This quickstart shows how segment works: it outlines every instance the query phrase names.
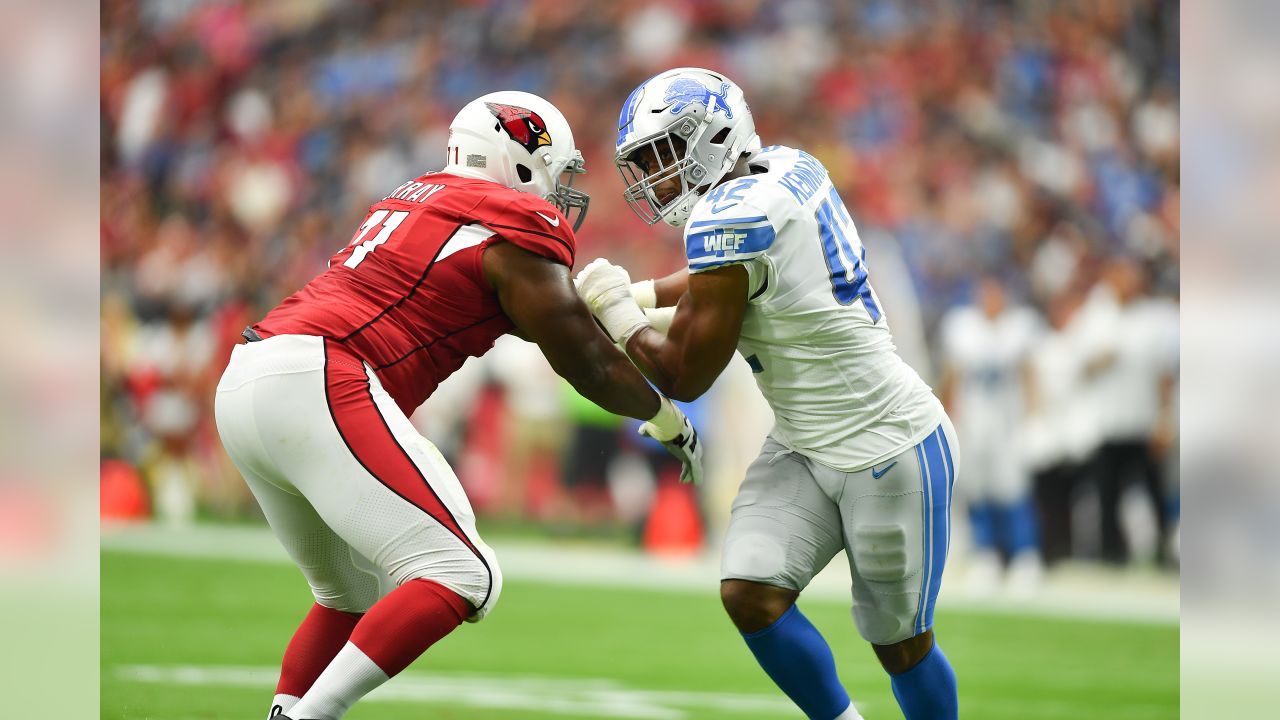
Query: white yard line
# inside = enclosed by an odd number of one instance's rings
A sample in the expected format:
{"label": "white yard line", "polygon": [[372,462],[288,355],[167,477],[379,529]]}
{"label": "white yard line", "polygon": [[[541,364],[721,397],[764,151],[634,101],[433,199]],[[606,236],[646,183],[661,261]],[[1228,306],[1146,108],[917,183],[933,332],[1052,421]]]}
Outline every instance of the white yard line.
{"label": "white yard line", "polygon": [[[952,610],[1162,624],[1176,624],[1180,610],[1177,579],[1083,567],[1053,574],[1035,596],[1019,600],[964,595],[949,566],[938,605],[945,611]],[[560,584],[705,593],[716,593],[719,557],[711,550],[690,558],[666,559],[631,550],[566,542],[497,539],[491,541],[507,578]],[[201,525],[179,528],[154,525],[104,528],[100,545],[105,551],[181,557],[280,563],[291,562],[267,528]],[[850,582],[848,565],[838,556],[805,590],[804,599],[848,602]]]}
{"label": "white yard line", "polygon": [[[545,713],[561,717],[580,716],[637,720],[684,720],[703,716],[706,710],[726,711],[739,717],[801,717],[797,708],[781,694],[642,690],[609,679],[529,676],[525,675],[491,676],[408,671],[376,689],[361,702],[406,702]],[[262,666],[124,665],[113,668],[113,674],[120,681],[171,686],[235,687],[268,692],[277,679],[279,668]],[[1069,704],[1052,698],[1016,699],[983,698],[966,703],[967,711],[979,716],[998,710],[1002,716],[1058,720],[1075,716]],[[1166,707],[1138,702],[1114,707],[1116,720],[1160,720],[1168,715]],[[877,711],[884,716],[895,714],[873,702],[857,701],[859,712]]]}
{"label": "white yard line", "polygon": [[[363,702],[411,702],[518,711],[535,711],[561,716],[579,716],[621,718],[640,720],[682,720],[696,716],[699,709],[729,710],[741,715],[774,717],[799,715],[790,701],[778,694],[752,694],[709,692],[671,692],[634,689],[606,679],[522,676],[484,676],[407,672],[373,691]],[[127,665],[115,668],[115,677],[126,681],[166,685],[235,687],[266,689],[274,685],[280,670],[272,667]]]}

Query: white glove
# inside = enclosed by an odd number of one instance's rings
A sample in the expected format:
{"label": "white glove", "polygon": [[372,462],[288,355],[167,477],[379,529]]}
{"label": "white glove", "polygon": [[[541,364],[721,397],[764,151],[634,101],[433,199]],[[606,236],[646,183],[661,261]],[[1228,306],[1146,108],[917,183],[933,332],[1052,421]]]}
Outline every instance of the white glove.
{"label": "white glove", "polygon": [[602,258],[598,258],[583,268],[574,279],[575,288],[592,313],[615,342],[624,347],[630,336],[650,323],[631,294],[630,279],[626,271]]}
{"label": "white glove", "polygon": [[656,307],[656,291],[655,282],[652,278],[632,283],[630,284],[630,290],[633,297],[642,309],[651,309]]}
{"label": "white glove", "polygon": [[669,332],[671,325],[673,321],[676,307],[665,307],[663,308],[645,308],[643,311],[650,324],[651,328],[665,335]]}
{"label": "white glove", "polygon": [[702,455],[702,446],[697,432],[683,412],[667,398],[660,396],[661,404],[658,413],[648,421],[641,425],[638,431],[641,435],[650,437],[660,442],[666,450],[682,463],[680,482],[698,484],[703,480]]}

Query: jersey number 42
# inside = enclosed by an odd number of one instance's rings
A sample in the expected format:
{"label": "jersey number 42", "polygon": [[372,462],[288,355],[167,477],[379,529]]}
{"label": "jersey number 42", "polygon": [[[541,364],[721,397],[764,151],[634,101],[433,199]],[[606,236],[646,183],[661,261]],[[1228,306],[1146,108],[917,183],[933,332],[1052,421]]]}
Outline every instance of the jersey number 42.
{"label": "jersey number 42", "polygon": [[833,186],[827,198],[822,201],[815,213],[835,298],[839,304],[847,306],[860,299],[874,324],[880,319],[881,314],[871,290],[864,264],[865,248],[859,243],[859,252],[855,251],[849,237],[852,227],[852,221],[837,191]]}

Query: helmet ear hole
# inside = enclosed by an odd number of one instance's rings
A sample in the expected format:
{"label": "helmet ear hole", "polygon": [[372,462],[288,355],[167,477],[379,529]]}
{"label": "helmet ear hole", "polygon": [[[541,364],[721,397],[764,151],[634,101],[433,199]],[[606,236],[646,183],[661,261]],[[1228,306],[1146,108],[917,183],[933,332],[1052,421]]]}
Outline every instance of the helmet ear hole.
{"label": "helmet ear hole", "polygon": [[729,134],[731,128],[724,127],[711,138],[710,143],[717,145],[723,145]]}
{"label": "helmet ear hole", "polygon": [[495,122],[494,129],[495,132],[501,132],[501,126],[500,122]]}
{"label": "helmet ear hole", "polygon": [[528,167],[522,164],[517,164],[516,167],[517,175],[522,183],[529,183],[532,179],[532,172]]}

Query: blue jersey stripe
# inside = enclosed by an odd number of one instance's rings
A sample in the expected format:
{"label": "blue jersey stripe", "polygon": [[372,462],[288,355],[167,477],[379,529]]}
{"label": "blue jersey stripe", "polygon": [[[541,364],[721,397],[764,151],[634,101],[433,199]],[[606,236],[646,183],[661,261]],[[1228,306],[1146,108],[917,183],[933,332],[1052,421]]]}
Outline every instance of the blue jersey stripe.
{"label": "blue jersey stripe", "polygon": [[692,229],[703,227],[724,227],[734,225],[757,223],[769,220],[764,214],[759,216],[740,218],[732,218],[705,220],[690,223],[689,227]]}
{"label": "blue jersey stripe", "polygon": [[920,444],[927,464],[926,476],[927,480],[928,526],[925,533],[927,564],[925,568],[926,576],[923,580],[925,589],[918,612],[918,632],[923,632],[931,627],[949,545],[949,527],[950,485],[953,478],[949,452],[944,451],[943,429],[940,425],[932,435]]}
{"label": "blue jersey stripe", "polygon": [[930,576],[928,565],[930,544],[929,539],[930,532],[928,492],[929,487],[928,468],[922,449],[923,443],[916,445],[915,450],[917,455],[918,469],[920,474],[922,494],[922,563],[919,601],[914,623],[914,631],[917,635],[923,632],[923,616],[927,603],[927,581]]}
{"label": "blue jersey stripe", "polygon": [[948,528],[946,548],[949,555],[950,535],[950,522],[952,502],[954,492],[955,472],[954,460],[944,431],[940,430],[938,434],[941,441],[941,449],[947,472],[947,516]]}
{"label": "blue jersey stripe", "polygon": [[722,228],[687,234],[686,239],[686,254],[691,264],[737,259],[762,253],[772,245],[776,236],[773,226],[766,225],[752,228]]}
{"label": "blue jersey stripe", "polygon": [[758,254],[743,256],[737,256],[731,259],[707,262],[690,262],[689,267],[690,271],[695,272],[723,266],[742,263],[759,256]]}

